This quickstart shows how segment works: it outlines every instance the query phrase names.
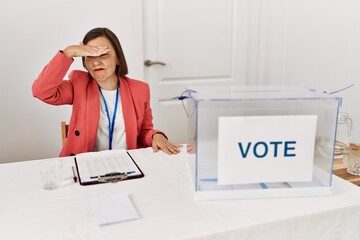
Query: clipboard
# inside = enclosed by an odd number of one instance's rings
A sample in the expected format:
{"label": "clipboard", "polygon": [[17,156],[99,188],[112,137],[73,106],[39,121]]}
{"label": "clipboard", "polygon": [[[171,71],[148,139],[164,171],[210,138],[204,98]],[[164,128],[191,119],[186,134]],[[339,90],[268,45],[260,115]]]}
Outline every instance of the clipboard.
{"label": "clipboard", "polygon": [[115,150],[107,150],[96,152],[89,152],[85,153],[77,154],[74,159],[77,173],[80,185],[89,185],[105,183],[115,183],[121,181],[132,179],[141,178],[145,176],[134,160],[130,154],[124,149],[117,149]]}

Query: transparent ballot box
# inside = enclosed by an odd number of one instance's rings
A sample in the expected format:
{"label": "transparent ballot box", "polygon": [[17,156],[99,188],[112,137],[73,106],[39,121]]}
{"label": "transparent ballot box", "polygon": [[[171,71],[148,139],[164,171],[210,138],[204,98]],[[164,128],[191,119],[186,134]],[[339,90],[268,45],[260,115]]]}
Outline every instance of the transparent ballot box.
{"label": "transparent ballot box", "polygon": [[332,194],[332,172],[338,111],[341,105],[341,98],[321,92],[301,87],[276,86],[200,86],[188,88],[185,92],[188,98],[184,101],[184,105],[188,119],[187,160],[190,175],[193,183],[195,199],[201,200],[282,197],[325,196]]}

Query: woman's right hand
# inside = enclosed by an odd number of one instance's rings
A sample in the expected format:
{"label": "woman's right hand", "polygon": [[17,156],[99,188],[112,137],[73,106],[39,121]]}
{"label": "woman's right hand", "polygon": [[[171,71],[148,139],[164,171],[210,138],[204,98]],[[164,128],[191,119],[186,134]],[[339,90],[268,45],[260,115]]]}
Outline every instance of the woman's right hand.
{"label": "woman's right hand", "polygon": [[80,45],[71,45],[67,47],[63,50],[63,54],[70,58],[77,57],[81,57],[92,56],[94,57],[99,56],[103,54],[106,54],[109,50],[110,49],[106,46],[101,46],[85,45],[81,43]]}

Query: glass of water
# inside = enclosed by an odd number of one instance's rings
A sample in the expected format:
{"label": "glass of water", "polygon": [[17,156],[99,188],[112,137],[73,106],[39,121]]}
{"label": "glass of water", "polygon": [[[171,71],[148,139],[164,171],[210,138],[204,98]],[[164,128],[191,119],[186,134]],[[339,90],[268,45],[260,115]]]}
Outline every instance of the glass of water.
{"label": "glass of water", "polygon": [[63,167],[62,160],[60,159],[46,159],[48,160],[44,160],[39,164],[40,168],[40,172],[41,180],[43,188],[47,190],[51,190],[56,189],[62,186],[63,176]]}
{"label": "glass of water", "polygon": [[347,168],[347,172],[354,175],[360,175],[360,145],[351,144],[349,148],[348,149]]}

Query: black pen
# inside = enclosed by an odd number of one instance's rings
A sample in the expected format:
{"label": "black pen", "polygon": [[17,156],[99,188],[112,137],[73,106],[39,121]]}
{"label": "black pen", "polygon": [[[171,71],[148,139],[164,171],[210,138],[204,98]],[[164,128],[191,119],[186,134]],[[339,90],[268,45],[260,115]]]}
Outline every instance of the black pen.
{"label": "black pen", "polygon": [[74,168],[72,165],[73,178],[74,182],[77,182],[77,179]]}
{"label": "black pen", "polygon": [[108,173],[104,175],[96,176],[90,176],[90,179],[95,179],[107,177],[114,177],[121,176],[126,174],[126,175],[135,173],[135,171],[130,171],[128,172],[118,172]]}

